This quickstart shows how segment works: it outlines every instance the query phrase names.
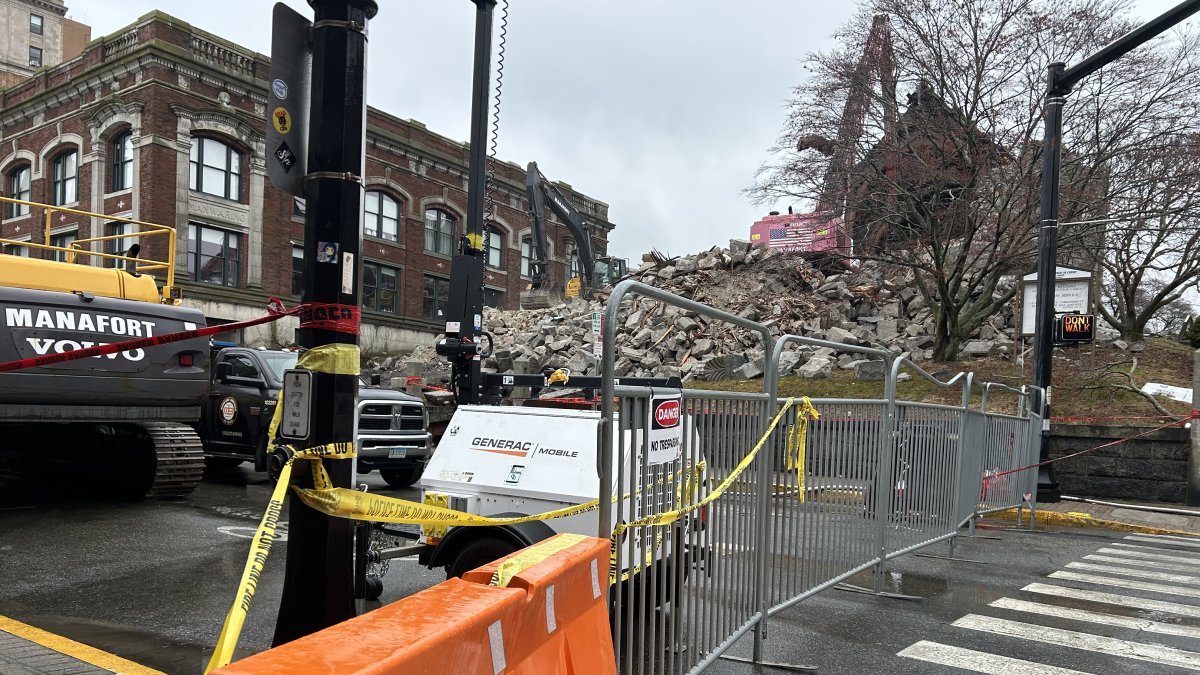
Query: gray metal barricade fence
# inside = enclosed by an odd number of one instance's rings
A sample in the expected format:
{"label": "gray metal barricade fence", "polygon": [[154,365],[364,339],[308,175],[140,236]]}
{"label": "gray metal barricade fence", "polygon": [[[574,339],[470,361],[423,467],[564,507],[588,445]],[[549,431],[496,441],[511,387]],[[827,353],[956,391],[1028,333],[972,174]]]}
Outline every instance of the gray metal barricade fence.
{"label": "gray metal barricade fence", "polygon": [[[1019,506],[1036,484],[1036,469],[1018,470],[1036,462],[1041,420],[1027,411],[1025,391],[999,386],[1019,394],[1017,416],[986,411],[988,391],[998,385],[983,385],[981,410],[971,410],[973,374],[962,372],[943,382],[909,360],[878,349],[838,344],[791,335],[773,339],[767,327],[636,282],[626,281],[614,288],[605,317],[602,410],[597,471],[601,478],[599,533],[614,540],[610,594],[617,661],[621,673],[701,673],[747,633],[754,632],[753,659],[763,659],[765,620],[817,593],[874,567],[878,593],[885,561],[956,536],[960,527],[986,512]],[[680,403],[683,445],[675,452],[664,452],[652,438],[653,417],[669,393],[660,390],[621,386],[614,374],[618,312],[624,299],[634,294],[757,334],[765,350],[762,391],[737,393],[683,389]],[[788,344],[833,348],[882,360],[887,366],[883,399],[814,399],[817,421],[777,399],[780,357]],[[896,388],[902,366],[941,387],[960,387],[963,395],[959,406],[898,401]]]}

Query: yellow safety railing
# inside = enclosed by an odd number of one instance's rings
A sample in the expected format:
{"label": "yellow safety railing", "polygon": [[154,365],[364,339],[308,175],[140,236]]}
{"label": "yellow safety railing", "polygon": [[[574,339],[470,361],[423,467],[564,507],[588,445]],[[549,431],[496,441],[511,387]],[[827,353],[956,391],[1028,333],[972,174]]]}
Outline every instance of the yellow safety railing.
{"label": "yellow safety railing", "polygon": [[[95,259],[123,261],[125,269],[136,269],[141,272],[163,272],[164,296],[175,290],[175,264],[177,244],[174,228],[115,215],[103,214],[5,197],[0,197],[0,207],[4,223],[26,215],[14,216],[10,215],[18,205],[28,208],[32,217],[35,209],[42,209],[43,237],[41,242],[31,240],[17,240],[0,237],[0,245],[24,246],[30,249],[62,254],[68,263],[74,263],[82,256],[90,256]],[[115,223],[134,225],[134,231],[129,233],[78,238],[65,247],[51,245],[54,214],[66,214],[92,219],[92,229]],[[127,239],[129,244],[144,243],[147,238],[162,237],[167,241],[165,260],[148,259],[121,254],[89,250],[92,243],[101,243],[102,248],[107,248],[107,243]],[[128,250],[128,246],[121,247],[114,244],[113,250]],[[144,252],[148,248],[143,245],[140,249]]]}

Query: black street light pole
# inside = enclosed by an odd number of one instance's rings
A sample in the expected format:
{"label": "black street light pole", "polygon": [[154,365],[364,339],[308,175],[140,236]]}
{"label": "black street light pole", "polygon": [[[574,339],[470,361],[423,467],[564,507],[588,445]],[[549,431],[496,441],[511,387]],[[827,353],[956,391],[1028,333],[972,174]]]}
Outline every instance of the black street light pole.
{"label": "black street light pole", "polygon": [[[1037,273],[1033,384],[1044,389],[1046,396],[1037,405],[1044,419],[1041,461],[1049,460],[1048,447],[1045,437],[1049,429],[1049,413],[1055,309],[1053,301],[1056,269],[1059,199],[1059,179],[1062,137],[1062,115],[1066,97],[1080,80],[1146,42],[1200,10],[1200,0],[1187,0],[1162,15],[1115,41],[1070,69],[1061,63],[1051,63],[1048,68],[1044,115],[1045,129],[1041,191],[1038,268]],[[1059,501],[1060,495],[1050,464],[1039,469],[1037,501]]]}
{"label": "black street light pole", "polygon": [[[375,0],[308,0],[314,11],[312,31],[312,84],[307,168],[303,303],[359,307],[359,274],[366,118],[365,87],[367,22],[378,12]],[[289,499],[289,522],[285,579],[273,643],[277,646],[356,616],[353,594],[353,522],[320,514],[293,497]],[[314,372],[310,446],[334,443],[353,443],[358,380],[354,375]],[[301,347],[311,348],[334,344],[357,345],[357,331],[343,328],[305,328],[303,316],[298,338]],[[352,487],[353,460],[323,460],[329,476],[336,487]],[[311,487],[311,473],[299,470],[292,473],[295,484]]]}

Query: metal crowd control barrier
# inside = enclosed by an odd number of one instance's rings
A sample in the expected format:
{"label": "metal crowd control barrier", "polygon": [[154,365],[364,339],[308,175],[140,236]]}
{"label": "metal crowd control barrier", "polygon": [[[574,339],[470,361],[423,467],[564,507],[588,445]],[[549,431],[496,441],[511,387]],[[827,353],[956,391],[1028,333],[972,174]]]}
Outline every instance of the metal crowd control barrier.
{"label": "metal crowd control barrier", "polygon": [[[753,631],[753,660],[762,661],[766,620],[817,593],[874,568],[874,593],[882,591],[883,565],[889,560],[945,540],[952,546],[960,528],[986,513],[1021,506],[1036,485],[1036,463],[1042,421],[1028,409],[1029,391],[988,383],[981,386],[979,410],[971,409],[974,374],[961,372],[943,382],[906,358],[885,351],[790,335],[774,338],[767,327],[631,280],[615,287],[605,314],[602,414],[597,472],[601,479],[599,534],[613,539],[610,603],[619,673],[700,673]],[[622,386],[615,377],[616,327],[622,302],[633,294],[759,335],[764,351],[762,391],[739,393],[685,389],[682,393],[683,445],[677,457],[651,451],[649,419],[663,390]],[[834,349],[885,362],[883,399],[812,399],[820,418],[807,423],[806,443],[796,447],[801,412],[777,398],[781,354],[789,344]],[[942,388],[961,388],[960,406],[898,401],[896,389],[902,367]],[[986,411],[990,390],[1017,393],[1016,415]]]}

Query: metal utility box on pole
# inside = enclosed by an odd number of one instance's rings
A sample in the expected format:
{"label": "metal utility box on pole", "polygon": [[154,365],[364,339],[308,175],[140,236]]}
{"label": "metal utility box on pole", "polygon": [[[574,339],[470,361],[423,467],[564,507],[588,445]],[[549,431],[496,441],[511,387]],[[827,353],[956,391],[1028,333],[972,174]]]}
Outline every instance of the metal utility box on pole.
{"label": "metal utility box on pole", "polygon": [[[312,26],[311,106],[308,117],[307,171],[303,174],[303,190],[306,200],[302,303],[328,308],[343,316],[358,317],[360,250],[366,122],[365,81],[368,20],[378,12],[375,0],[308,0],[314,11]],[[283,644],[353,617],[353,522],[327,516],[290,497],[286,572],[273,644]],[[308,447],[337,443],[353,443],[358,378],[352,373],[313,372]],[[330,345],[357,345],[357,321],[323,321],[300,316],[299,345],[309,349]],[[352,487],[353,459],[323,460],[335,487]],[[286,137],[295,130],[294,113],[285,109],[283,116],[271,108],[271,126]],[[294,95],[304,100],[292,82],[272,83],[272,97],[285,101]],[[293,473],[296,484],[311,487],[311,472],[301,470]],[[268,147],[268,162],[287,163],[275,147]],[[297,166],[283,173],[290,178]]]}
{"label": "metal utility box on pole", "polygon": [[[1066,97],[1079,81],[1180,22],[1200,9],[1200,0],[1189,0],[1117,40],[1069,69],[1062,63],[1052,63],[1048,67],[1044,114],[1045,128],[1041,190],[1038,272],[1036,300],[1038,312],[1034,342],[1033,385],[1043,388],[1047,396],[1038,404],[1045,420],[1043,434],[1049,433],[1049,404],[1052,399],[1052,364],[1055,308],[1053,301],[1059,219],[1059,181],[1062,135],[1062,115]],[[1052,502],[1060,500],[1058,484],[1049,465],[1039,468],[1037,501]],[[1049,460],[1048,443],[1042,442],[1041,461]]]}

